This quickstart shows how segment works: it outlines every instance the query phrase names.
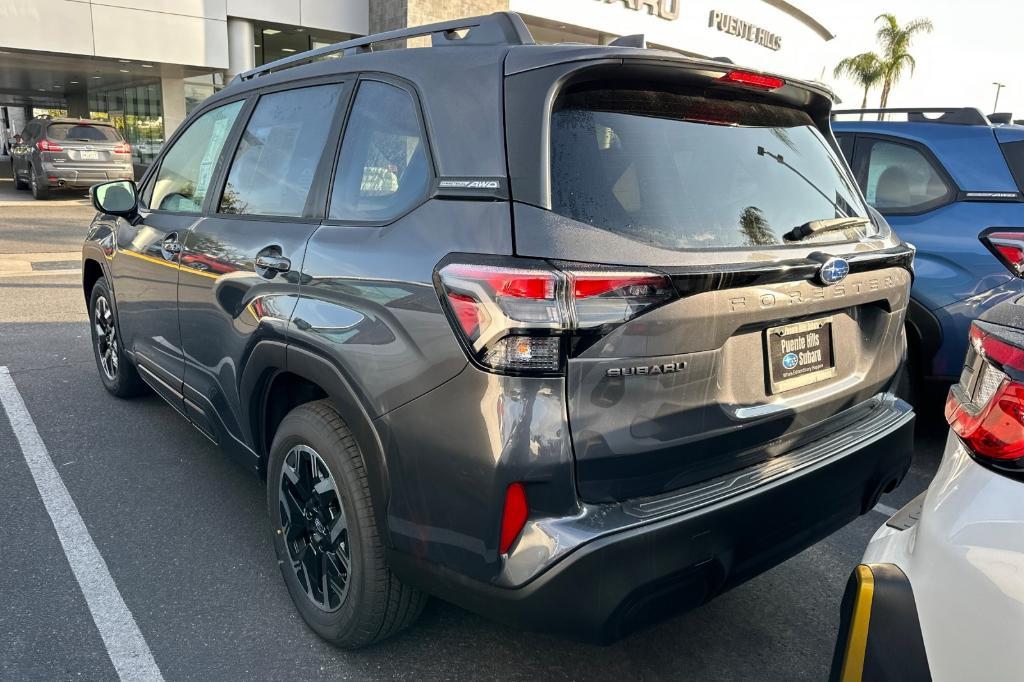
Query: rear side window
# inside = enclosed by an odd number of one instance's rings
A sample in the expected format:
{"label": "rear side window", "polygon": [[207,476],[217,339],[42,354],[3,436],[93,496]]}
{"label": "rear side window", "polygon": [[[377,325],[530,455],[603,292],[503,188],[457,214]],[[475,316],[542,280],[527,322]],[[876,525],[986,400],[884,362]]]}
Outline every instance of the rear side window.
{"label": "rear side window", "polygon": [[1024,193],[1024,140],[1018,142],[1004,143],[1000,145],[1008,165],[1010,171],[1020,191]]}
{"label": "rear side window", "polygon": [[49,125],[46,132],[48,139],[56,141],[110,142],[120,142],[122,138],[116,129],[111,126],[87,124],[73,124],[55,123]]}
{"label": "rear side window", "polygon": [[861,139],[871,146],[866,153],[867,167],[864,192],[868,202],[882,213],[918,212],[931,209],[949,201],[954,193],[931,160],[920,149],[904,144],[881,140]]}
{"label": "rear side window", "polygon": [[[554,212],[661,248],[688,249],[764,246],[783,243],[783,234],[811,220],[868,215],[853,181],[823,135],[803,111],[768,104],[714,99],[683,93],[618,89],[581,91],[561,96],[553,115],[551,137],[551,199]],[[821,235],[831,241],[861,237],[865,228]]]}
{"label": "rear side window", "polygon": [[284,216],[302,216],[327,140],[342,88],[340,83],[272,93],[261,97],[241,137],[220,202],[219,211],[223,213]]}
{"label": "rear side window", "polygon": [[329,217],[334,220],[362,220],[379,222],[396,218],[414,207],[426,194],[430,176],[428,159],[418,113],[411,95],[403,89],[379,81],[365,81],[360,84],[347,125],[332,193]]}
{"label": "rear side window", "polygon": [[156,178],[144,196],[145,204],[154,209],[174,212],[197,213],[201,211],[213,172],[224,144],[243,103],[238,101],[208,111],[195,120],[166,153],[161,162]]}

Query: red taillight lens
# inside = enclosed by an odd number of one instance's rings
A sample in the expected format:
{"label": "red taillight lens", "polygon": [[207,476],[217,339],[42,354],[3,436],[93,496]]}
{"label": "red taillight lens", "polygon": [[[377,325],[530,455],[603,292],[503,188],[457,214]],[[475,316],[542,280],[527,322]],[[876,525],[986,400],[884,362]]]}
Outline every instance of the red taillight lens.
{"label": "red taillight lens", "polygon": [[528,518],[528,504],[524,486],[520,483],[513,483],[506,490],[502,519],[499,550],[501,554],[506,554],[523,529]]}
{"label": "red taillight lens", "polygon": [[444,266],[437,273],[439,287],[449,307],[455,325],[469,345],[474,359],[493,370],[558,372],[562,365],[563,338],[579,332],[589,333],[625,322],[651,307],[675,297],[671,281],[666,275],[649,271],[557,270],[544,262],[521,259],[501,259],[514,265],[452,263]]}
{"label": "red taillight lens", "polygon": [[972,325],[970,336],[972,348],[968,353],[968,363],[972,365],[973,371],[966,370],[961,382],[951,388],[945,407],[945,417],[951,428],[977,456],[1003,462],[1024,459],[1024,385],[1012,379],[1004,370],[1014,373],[1024,371],[1024,350],[986,333],[976,325]]}
{"label": "red taillight lens", "polygon": [[63,147],[46,139],[42,139],[35,144],[40,151],[47,152],[60,152],[64,151]]}
{"label": "red taillight lens", "polygon": [[769,90],[781,88],[785,85],[785,81],[780,78],[751,72],[734,70],[727,73],[718,80],[756,88]]}
{"label": "red taillight lens", "polygon": [[1015,277],[1024,277],[1024,231],[1000,230],[984,231],[979,238]]}
{"label": "red taillight lens", "polygon": [[114,148],[113,152],[116,154],[127,155],[131,154],[131,146],[127,142],[123,142]]}

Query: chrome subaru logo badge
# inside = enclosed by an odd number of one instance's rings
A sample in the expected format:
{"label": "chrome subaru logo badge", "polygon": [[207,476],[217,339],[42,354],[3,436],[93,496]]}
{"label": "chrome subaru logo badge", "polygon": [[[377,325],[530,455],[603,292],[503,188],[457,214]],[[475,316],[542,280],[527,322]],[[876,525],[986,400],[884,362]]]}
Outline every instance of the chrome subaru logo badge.
{"label": "chrome subaru logo badge", "polygon": [[836,284],[846,278],[850,271],[850,267],[848,262],[841,258],[830,258],[820,268],[818,274],[818,278],[822,284],[828,286]]}

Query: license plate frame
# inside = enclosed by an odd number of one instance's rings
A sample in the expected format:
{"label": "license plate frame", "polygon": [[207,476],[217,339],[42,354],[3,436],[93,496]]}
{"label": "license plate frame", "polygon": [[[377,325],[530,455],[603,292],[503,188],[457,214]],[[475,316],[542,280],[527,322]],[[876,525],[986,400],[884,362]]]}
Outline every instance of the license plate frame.
{"label": "license plate frame", "polygon": [[[774,394],[788,391],[826,380],[836,375],[834,347],[834,321],[831,316],[802,322],[768,328],[765,332],[765,361],[767,368],[770,393]],[[796,364],[788,368],[789,356],[794,356]],[[816,360],[813,354],[820,350],[820,358]]]}

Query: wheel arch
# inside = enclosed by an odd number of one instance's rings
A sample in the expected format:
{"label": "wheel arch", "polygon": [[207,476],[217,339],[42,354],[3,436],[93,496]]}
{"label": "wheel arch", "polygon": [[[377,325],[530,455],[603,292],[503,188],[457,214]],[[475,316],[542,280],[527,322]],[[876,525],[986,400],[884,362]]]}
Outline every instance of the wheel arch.
{"label": "wheel arch", "polygon": [[96,282],[105,275],[102,265],[96,260],[92,258],[87,258],[83,261],[82,270],[82,277],[83,291],[87,305],[88,304],[92,290]]}
{"label": "wheel arch", "polygon": [[372,502],[376,516],[381,522],[385,519],[390,487],[383,445],[371,418],[340,369],[332,362],[316,353],[277,341],[264,341],[259,344],[250,357],[243,376],[243,390],[249,397],[251,428],[255,449],[260,458],[259,471],[261,478],[266,478],[269,453],[277,428],[287,413],[301,404],[324,399],[336,410],[350,430],[363,456],[372,495]]}

